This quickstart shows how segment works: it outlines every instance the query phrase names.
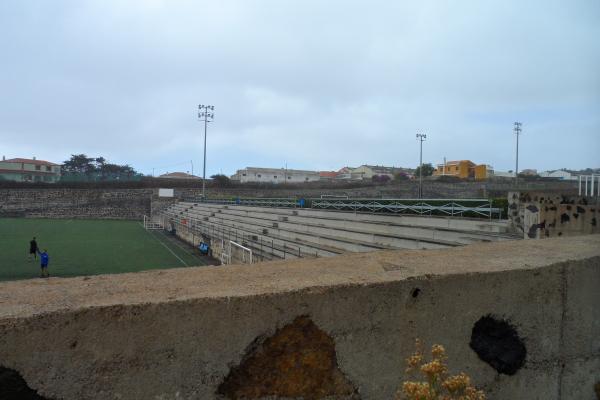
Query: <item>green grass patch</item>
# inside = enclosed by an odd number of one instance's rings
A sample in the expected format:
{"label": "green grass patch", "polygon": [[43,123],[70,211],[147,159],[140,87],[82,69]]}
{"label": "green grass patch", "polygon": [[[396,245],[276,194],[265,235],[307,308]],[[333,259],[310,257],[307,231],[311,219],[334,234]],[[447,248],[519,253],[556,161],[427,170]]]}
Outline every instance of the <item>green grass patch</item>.
{"label": "green grass patch", "polygon": [[146,231],[137,221],[96,220],[39,219],[0,218],[0,281],[33,278],[40,275],[39,258],[35,261],[28,261],[29,242],[35,235],[40,250],[47,249],[50,257],[49,271],[51,276],[70,277],[74,276],[129,272],[156,269],[204,265],[208,262],[189,246],[169,238],[161,231]]}

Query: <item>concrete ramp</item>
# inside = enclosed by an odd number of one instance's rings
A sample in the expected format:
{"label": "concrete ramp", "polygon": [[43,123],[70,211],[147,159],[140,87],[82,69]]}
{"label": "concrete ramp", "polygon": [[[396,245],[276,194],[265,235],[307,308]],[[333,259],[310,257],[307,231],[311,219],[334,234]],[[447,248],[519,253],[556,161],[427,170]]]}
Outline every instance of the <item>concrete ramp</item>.
{"label": "concrete ramp", "polygon": [[404,360],[412,351],[415,336],[429,344],[440,343],[447,348],[451,371],[466,371],[491,399],[594,399],[594,386],[600,379],[600,235],[538,241],[505,241],[438,250],[386,251],[239,266],[193,268],[80,278],[19,281],[0,284],[0,381],[5,375],[13,378],[0,382],[0,392],[21,384],[41,399],[290,399],[391,399],[404,378]]}

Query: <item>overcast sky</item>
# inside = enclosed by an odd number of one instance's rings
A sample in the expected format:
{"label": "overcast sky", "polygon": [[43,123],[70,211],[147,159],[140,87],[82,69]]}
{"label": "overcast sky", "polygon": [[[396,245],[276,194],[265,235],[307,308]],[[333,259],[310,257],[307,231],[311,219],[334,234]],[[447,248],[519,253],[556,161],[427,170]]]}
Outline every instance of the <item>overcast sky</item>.
{"label": "overcast sky", "polygon": [[505,171],[514,169],[515,149],[514,120],[524,123],[520,144],[520,168],[546,169],[600,167],[600,1],[503,0],[443,1],[222,0],[214,1],[107,0],[87,1],[1,0],[0,5],[0,155],[45,159],[59,163],[77,153],[104,157],[115,163],[128,163],[145,174],[192,170],[201,174],[203,126],[196,117],[198,103],[215,105],[215,118],[208,131],[207,175],[220,172],[230,174],[245,166],[332,170],[346,165],[375,164],[414,167],[419,161],[418,131],[428,135],[423,148],[424,162],[441,163],[444,159],[470,159]]}

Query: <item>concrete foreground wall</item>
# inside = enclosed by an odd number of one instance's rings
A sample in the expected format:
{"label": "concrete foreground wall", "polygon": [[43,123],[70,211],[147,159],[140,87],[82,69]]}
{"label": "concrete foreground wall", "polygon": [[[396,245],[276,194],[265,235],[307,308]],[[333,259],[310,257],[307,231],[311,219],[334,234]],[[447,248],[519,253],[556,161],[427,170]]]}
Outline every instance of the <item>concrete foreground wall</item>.
{"label": "concrete foreground wall", "polygon": [[[600,234],[540,241],[514,241],[472,245],[453,249],[418,251],[390,251],[345,255],[337,257],[239,266],[193,268],[80,278],[20,281],[0,284],[0,367],[21,375],[29,387],[48,399],[215,399],[224,398],[391,399],[405,377],[404,359],[413,351],[413,338],[420,337],[429,345],[437,342],[446,346],[452,372],[466,371],[491,399],[595,399],[594,388],[600,377]],[[498,331],[486,337],[497,362],[484,362],[468,344],[482,339],[472,329],[484,316],[504,324],[508,335]],[[496,372],[502,362],[511,363],[514,374]],[[511,362],[515,352],[524,357],[524,364]]]}

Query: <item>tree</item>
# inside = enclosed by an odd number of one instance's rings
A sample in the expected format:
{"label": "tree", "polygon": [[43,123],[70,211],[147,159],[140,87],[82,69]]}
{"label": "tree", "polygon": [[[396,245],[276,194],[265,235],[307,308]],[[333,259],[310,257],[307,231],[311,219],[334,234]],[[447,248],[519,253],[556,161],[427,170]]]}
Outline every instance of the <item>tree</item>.
{"label": "tree", "polygon": [[63,163],[62,170],[65,172],[77,173],[82,174],[90,174],[96,171],[96,167],[94,163],[97,159],[87,157],[87,155],[83,154],[76,155],[72,155],[71,158]]}
{"label": "tree", "polygon": [[63,171],[67,173],[90,175],[96,173],[100,175],[102,179],[123,175],[132,176],[137,173],[134,168],[126,164],[125,165],[121,165],[110,163],[103,157],[89,157],[84,154],[79,154],[77,155],[72,155],[71,158],[63,163]]}
{"label": "tree", "polygon": [[407,181],[410,179],[408,175],[406,173],[402,172],[401,172],[394,175],[394,181]]}
{"label": "tree", "polygon": [[391,178],[387,175],[373,175],[372,177],[372,181],[378,183],[385,183],[389,181],[390,181]]}
{"label": "tree", "polygon": [[215,184],[216,185],[222,187],[229,186],[231,182],[229,178],[225,175],[221,174],[216,174],[211,176],[211,178]]}
{"label": "tree", "polygon": [[[433,174],[434,168],[432,164],[430,163],[425,163],[427,164],[423,164],[423,177],[430,176]],[[415,173],[415,177],[419,177],[420,175],[420,166],[416,168]]]}

